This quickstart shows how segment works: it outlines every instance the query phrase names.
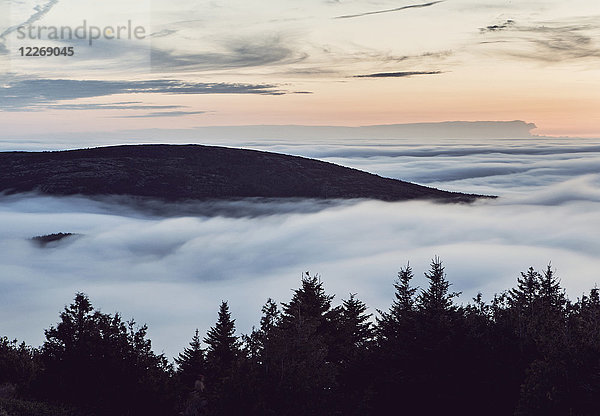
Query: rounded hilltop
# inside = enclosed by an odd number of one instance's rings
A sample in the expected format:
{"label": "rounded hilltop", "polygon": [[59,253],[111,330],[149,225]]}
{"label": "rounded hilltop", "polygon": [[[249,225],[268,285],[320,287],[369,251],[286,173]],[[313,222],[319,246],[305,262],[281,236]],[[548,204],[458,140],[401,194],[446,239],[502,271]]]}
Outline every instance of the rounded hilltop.
{"label": "rounded hilltop", "polygon": [[482,196],[446,191],[388,178],[327,162],[301,157],[261,151],[213,146],[152,144],[154,145],[128,145],[50,152],[0,152],[0,191],[8,193],[38,192],[51,195],[123,195],[154,198],[169,201],[244,198],[248,197],[283,198],[347,199],[361,198],[394,201],[417,199],[431,199],[450,202],[470,202]]}

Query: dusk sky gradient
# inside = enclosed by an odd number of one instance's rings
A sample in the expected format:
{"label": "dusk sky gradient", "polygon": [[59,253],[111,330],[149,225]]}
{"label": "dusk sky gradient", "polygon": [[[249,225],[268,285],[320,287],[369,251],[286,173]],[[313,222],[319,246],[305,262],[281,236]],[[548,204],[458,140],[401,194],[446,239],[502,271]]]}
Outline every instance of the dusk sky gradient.
{"label": "dusk sky gradient", "polygon": [[[600,137],[600,3],[592,0],[556,1],[451,0],[428,2],[399,2],[383,0],[310,0],[300,3],[289,0],[233,1],[159,0],[130,2],[74,0],[0,0],[0,46],[0,122],[6,134],[27,134],[132,130],[147,128],[191,128],[200,126],[270,124],[323,125],[361,125],[464,120],[522,120],[536,124],[535,135]],[[26,21],[37,26],[79,26],[84,22],[101,27],[131,24],[145,28],[145,39],[97,40],[90,46],[88,40],[19,39],[15,28]],[[19,56],[17,49],[22,46],[74,46],[75,57],[32,58]],[[167,88],[148,88],[155,83],[172,84]]]}

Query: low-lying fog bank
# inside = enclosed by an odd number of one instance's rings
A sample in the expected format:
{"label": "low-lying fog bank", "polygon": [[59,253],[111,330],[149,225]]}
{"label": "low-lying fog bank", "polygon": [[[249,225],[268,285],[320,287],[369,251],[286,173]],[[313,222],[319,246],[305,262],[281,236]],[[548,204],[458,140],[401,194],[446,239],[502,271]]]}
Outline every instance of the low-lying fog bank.
{"label": "low-lying fog bank", "polygon": [[[551,260],[571,297],[575,298],[597,283],[600,218],[600,199],[597,194],[597,176],[588,176],[542,189],[536,193],[467,205],[424,202],[389,203],[374,201],[355,201],[323,206],[314,201],[238,201],[201,207],[197,216],[191,213],[203,204],[193,204],[185,216],[162,216],[159,212],[169,212],[168,206],[139,211],[119,201],[13,195],[0,198],[0,242],[1,284],[0,332],[39,346],[44,329],[55,323],[62,308],[78,290],[89,294],[94,304],[106,312],[120,311],[124,316],[148,323],[155,348],[173,357],[186,345],[196,327],[204,332],[214,323],[219,302],[228,299],[240,332],[248,332],[258,321],[261,306],[269,296],[281,302],[287,301],[305,271],[321,274],[328,292],[335,293],[337,302],[354,292],[374,310],[387,308],[392,300],[394,280],[398,269],[409,260],[417,275],[416,284],[424,286],[423,272],[434,255],[442,257],[454,290],[462,291],[464,303],[481,291],[488,300],[495,293],[513,286],[520,271],[532,266],[542,269]],[[50,243],[43,248],[29,240],[33,236],[69,231],[80,236]],[[205,215],[216,208],[215,215]]]}

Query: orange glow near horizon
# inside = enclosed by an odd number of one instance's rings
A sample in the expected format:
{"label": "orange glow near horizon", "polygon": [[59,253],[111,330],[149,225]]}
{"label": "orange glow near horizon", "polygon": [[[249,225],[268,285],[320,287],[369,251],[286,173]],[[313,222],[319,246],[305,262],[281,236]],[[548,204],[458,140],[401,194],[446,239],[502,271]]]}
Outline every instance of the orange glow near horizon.
{"label": "orange glow near horizon", "polygon": [[[8,62],[9,69],[0,80],[0,121],[5,135],[39,135],[48,133],[150,129],[189,129],[200,126],[257,125],[311,125],[352,126],[452,121],[505,121],[520,120],[538,125],[533,135],[600,137],[600,71],[598,67],[600,28],[594,20],[600,15],[600,2],[550,0],[541,5],[532,2],[504,4],[494,1],[453,0],[395,12],[360,15],[370,7],[352,2],[307,2],[301,7],[289,0],[264,0],[261,8],[237,0],[224,7],[166,2],[162,0],[94,6],[67,0],[53,3],[37,24],[56,25],[82,21],[92,10],[97,21],[111,22],[127,13],[133,20],[147,22],[150,35],[145,43],[97,42],[93,48],[86,41],[72,43],[78,54],[68,59],[30,59],[5,53],[21,45],[15,33],[0,38],[0,67]],[[16,24],[31,11],[15,3],[10,16]],[[335,16],[356,14],[362,17],[338,20]]]}

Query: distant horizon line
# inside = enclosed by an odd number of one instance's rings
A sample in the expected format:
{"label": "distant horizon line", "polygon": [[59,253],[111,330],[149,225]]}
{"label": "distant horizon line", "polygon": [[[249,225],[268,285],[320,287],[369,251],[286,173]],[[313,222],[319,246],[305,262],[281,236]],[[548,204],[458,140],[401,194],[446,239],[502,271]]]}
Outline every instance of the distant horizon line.
{"label": "distant horizon line", "polygon": [[[63,149],[121,144],[162,143],[168,144],[183,143],[206,143],[209,139],[219,145],[225,140],[239,141],[264,139],[269,140],[309,140],[348,139],[352,140],[385,139],[519,139],[578,139],[587,140],[600,139],[600,135],[568,135],[536,134],[531,131],[539,128],[536,123],[516,120],[478,120],[474,121],[454,120],[423,122],[353,125],[315,124],[251,124],[205,125],[177,128],[166,128],[154,127],[138,129],[128,129],[85,131],[9,133],[0,138],[0,148],[2,143],[12,145],[20,143],[58,145]],[[75,145],[72,140],[80,142]]]}

